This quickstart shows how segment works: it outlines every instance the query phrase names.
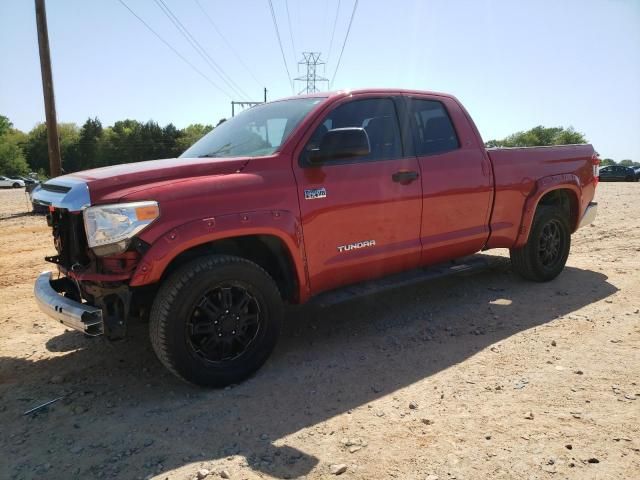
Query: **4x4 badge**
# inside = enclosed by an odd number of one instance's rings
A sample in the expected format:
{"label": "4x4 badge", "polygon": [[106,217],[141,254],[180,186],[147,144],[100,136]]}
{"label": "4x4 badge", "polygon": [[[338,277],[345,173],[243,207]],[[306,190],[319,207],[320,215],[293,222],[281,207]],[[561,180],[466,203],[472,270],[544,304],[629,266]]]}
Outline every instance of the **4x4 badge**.
{"label": "4x4 badge", "polygon": [[326,198],[327,194],[326,190],[323,186],[322,188],[312,189],[306,189],[304,190],[305,200],[310,200],[315,199]]}

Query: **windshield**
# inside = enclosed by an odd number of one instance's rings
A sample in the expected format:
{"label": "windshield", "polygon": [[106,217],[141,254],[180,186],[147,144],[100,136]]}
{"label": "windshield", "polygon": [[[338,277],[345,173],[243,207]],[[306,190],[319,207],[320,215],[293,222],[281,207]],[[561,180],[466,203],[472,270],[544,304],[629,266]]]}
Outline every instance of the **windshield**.
{"label": "windshield", "polygon": [[294,129],[313,107],[323,101],[325,97],[315,97],[311,98],[302,98],[280,101],[257,106],[243,112],[218,126],[182,154],[181,158],[208,157],[255,157],[269,155],[277,151]]}

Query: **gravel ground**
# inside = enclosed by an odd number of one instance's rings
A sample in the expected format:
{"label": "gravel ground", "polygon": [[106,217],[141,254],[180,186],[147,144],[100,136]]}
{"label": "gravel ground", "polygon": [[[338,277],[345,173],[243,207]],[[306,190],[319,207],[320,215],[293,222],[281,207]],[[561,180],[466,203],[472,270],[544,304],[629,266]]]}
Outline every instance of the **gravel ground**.
{"label": "gravel ground", "polygon": [[[575,235],[568,266],[558,279],[546,284],[531,284],[512,275],[505,251],[490,252],[496,259],[493,269],[466,277],[441,280],[323,309],[310,306],[291,308],[281,342],[269,362],[251,379],[236,387],[209,391],[185,385],[166,372],[153,355],[144,325],[134,325],[129,339],[118,342],[86,338],[52,321],[39,312],[32,297],[33,278],[47,267],[42,258],[54,250],[44,218],[25,214],[24,191],[0,190],[0,478],[150,478],[167,479],[218,478],[389,478],[418,479],[545,478],[604,479],[638,478],[640,462],[640,185],[607,183],[598,186],[599,219]],[[36,414],[22,415],[26,410],[59,396],[63,399]]]}

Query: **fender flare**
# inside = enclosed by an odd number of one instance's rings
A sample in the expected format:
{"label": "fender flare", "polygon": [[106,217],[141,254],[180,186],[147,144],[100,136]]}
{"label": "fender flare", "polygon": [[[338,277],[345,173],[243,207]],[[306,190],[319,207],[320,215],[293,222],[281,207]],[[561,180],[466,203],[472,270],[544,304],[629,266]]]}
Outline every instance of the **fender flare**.
{"label": "fender flare", "polygon": [[[543,196],[555,190],[569,190],[573,193],[576,206],[580,209],[581,187],[579,178],[574,174],[560,174],[543,177],[536,181],[536,186],[532,193],[525,202],[523,213],[517,237],[515,242],[513,248],[521,248],[527,243],[528,237],[531,230],[535,213],[539,203]],[[577,227],[574,221],[571,225],[572,233]],[[580,218],[580,212],[578,212],[577,218]]]}
{"label": "fender flare", "polygon": [[300,290],[300,299],[308,297],[308,286],[302,230],[300,223],[294,214],[288,211],[277,210],[275,211],[259,211],[208,217],[187,222],[166,232],[155,240],[140,260],[129,282],[130,287],[144,286],[158,282],[171,262],[180,254],[192,248],[219,240],[251,235],[271,235],[281,240],[289,252],[294,268]]}

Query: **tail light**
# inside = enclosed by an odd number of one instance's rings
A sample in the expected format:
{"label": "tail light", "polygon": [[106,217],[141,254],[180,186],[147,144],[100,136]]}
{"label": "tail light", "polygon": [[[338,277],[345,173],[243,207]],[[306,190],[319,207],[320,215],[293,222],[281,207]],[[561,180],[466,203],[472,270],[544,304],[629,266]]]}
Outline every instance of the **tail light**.
{"label": "tail light", "polygon": [[594,178],[594,182],[597,186],[597,184],[599,180],[599,169],[600,161],[599,157],[597,153],[594,153],[592,156],[593,174]]}

